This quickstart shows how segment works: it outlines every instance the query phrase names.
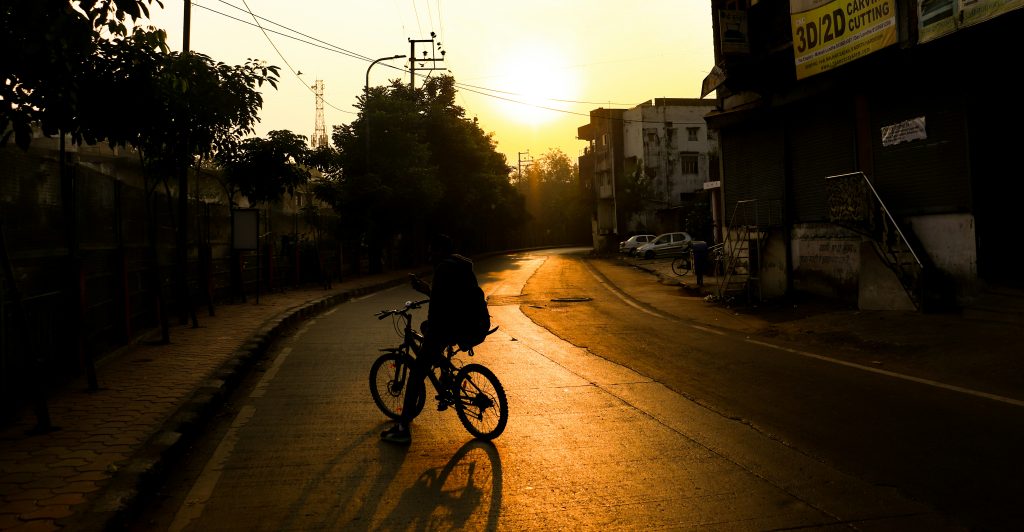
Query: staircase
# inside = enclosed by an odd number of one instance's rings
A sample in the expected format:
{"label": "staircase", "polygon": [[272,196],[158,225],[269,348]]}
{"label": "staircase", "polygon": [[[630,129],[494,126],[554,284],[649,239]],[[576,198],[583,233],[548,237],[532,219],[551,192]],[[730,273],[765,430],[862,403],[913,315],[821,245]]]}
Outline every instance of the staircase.
{"label": "staircase", "polygon": [[915,306],[920,310],[938,310],[952,306],[952,296],[944,275],[931,264],[927,255],[917,252],[922,247],[912,234],[901,229],[863,172],[855,172],[826,177],[826,185],[829,219],[833,223],[869,237],[877,253],[894,273]]}
{"label": "staircase", "polygon": [[[760,224],[759,203],[757,199],[737,201],[721,245],[721,260],[715,263],[721,265],[721,271],[715,273],[719,280],[717,296],[722,299],[741,298],[749,303],[762,300],[762,295],[759,275],[763,246],[768,234],[767,227]],[[771,215],[769,211],[769,225]]]}

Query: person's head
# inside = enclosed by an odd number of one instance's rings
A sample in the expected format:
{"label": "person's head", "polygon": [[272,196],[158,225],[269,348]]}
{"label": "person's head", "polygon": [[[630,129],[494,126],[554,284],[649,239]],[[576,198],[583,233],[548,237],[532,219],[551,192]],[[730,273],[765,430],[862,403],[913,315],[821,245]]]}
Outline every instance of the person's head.
{"label": "person's head", "polygon": [[436,233],[431,239],[428,250],[431,262],[437,262],[454,253],[454,245],[450,236],[440,233]]}

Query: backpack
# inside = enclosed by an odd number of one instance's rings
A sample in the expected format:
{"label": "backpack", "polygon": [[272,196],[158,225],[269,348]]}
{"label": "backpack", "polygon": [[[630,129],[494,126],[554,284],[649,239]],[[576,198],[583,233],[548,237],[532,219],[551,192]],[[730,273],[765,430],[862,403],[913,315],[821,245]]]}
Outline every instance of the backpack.
{"label": "backpack", "polygon": [[456,342],[460,350],[465,351],[483,342],[486,336],[491,333],[490,317],[488,311],[486,299],[483,291],[479,286],[475,275],[470,267],[461,282],[459,301],[460,316],[457,321]]}

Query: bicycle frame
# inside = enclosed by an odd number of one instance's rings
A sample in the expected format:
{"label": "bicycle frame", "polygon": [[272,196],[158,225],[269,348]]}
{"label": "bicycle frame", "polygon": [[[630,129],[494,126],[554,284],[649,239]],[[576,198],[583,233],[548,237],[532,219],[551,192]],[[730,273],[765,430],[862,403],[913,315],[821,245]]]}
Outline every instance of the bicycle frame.
{"label": "bicycle frame", "polygon": [[[444,410],[452,406],[464,426],[473,436],[489,441],[501,434],[508,420],[508,404],[503,386],[491,370],[481,364],[457,362],[455,356],[463,352],[473,355],[473,348],[460,349],[457,344],[445,346],[438,355],[431,353],[429,362],[422,360],[424,366],[431,368],[423,374],[437,392],[438,410]],[[371,394],[378,407],[391,419],[401,420],[403,416],[414,417],[422,410],[428,397],[426,386],[421,393],[418,384],[413,387],[409,378],[413,368],[418,366],[417,357],[426,356],[424,347],[425,337],[413,328],[411,311],[419,308],[430,300],[416,302],[408,301],[403,309],[381,311],[377,313],[378,320],[390,317],[404,319],[403,327],[394,322],[396,330],[402,338],[402,343],[396,347],[381,349],[384,353],[371,365],[370,378]],[[411,399],[410,410],[405,410],[405,403]]]}
{"label": "bicycle frame", "polygon": [[[446,346],[443,351],[441,360],[432,361],[429,367],[430,371],[426,372],[426,376],[436,392],[450,402],[454,404],[456,396],[451,388],[451,384],[454,384],[454,376],[458,369],[451,360],[461,351],[453,346]],[[421,355],[421,351],[423,346],[424,336],[412,327],[412,316],[410,312],[411,308],[416,308],[426,301],[415,303],[403,310],[394,312],[404,320],[403,333],[403,343],[397,347],[380,349],[381,352],[397,353],[410,358],[418,359]],[[405,383],[409,376],[409,369],[406,364],[395,368],[402,375],[395,381]],[[446,375],[452,382],[447,386],[442,384],[440,379]],[[467,352],[472,357],[473,352],[471,347]],[[381,319],[388,316],[384,315]]]}

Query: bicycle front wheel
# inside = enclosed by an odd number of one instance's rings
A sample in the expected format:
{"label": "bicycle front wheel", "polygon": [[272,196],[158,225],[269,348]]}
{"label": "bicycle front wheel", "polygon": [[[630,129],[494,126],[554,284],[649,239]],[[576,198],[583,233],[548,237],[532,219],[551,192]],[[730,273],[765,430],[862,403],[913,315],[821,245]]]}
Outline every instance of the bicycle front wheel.
{"label": "bicycle front wheel", "polygon": [[[372,364],[369,376],[370,390],[374,402],[383,413],[390,418],[396,420],[400,418],[404,409],[405,395],[409,388],[409,379],[411,372],[411,359],[406,355],[396,352],[389,352],[382,355]],[[423,408],[425,401],[425,390],[417,399],[412,417],[416,416]]]}
{"label": "bicycle front wheel", "polygon": [[683,276],[688,274],[690,272],[692,264],[689,256],[682,256],[674,259],[671,266],[674,273],[679,276]]}
{"label": "bicycle front wheel", "polygon": [[503,387],[491,370],[479,364],[468,364],[459,371],[455,384],[455,390],[458,395],[455,406],[459,419],[470,434],[481,440],[489,441],[499,436],[504,430],[508,420],[508,406],[505,392]]}

